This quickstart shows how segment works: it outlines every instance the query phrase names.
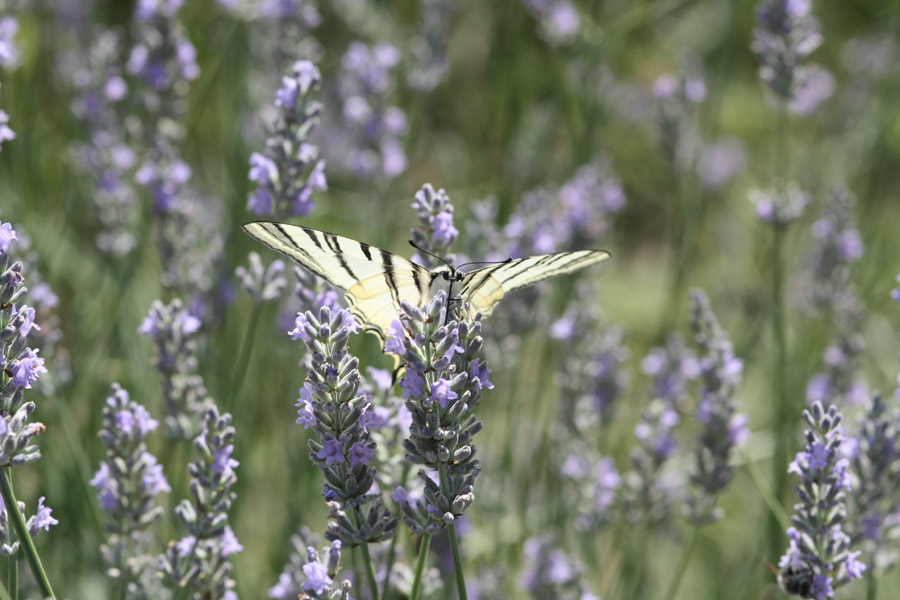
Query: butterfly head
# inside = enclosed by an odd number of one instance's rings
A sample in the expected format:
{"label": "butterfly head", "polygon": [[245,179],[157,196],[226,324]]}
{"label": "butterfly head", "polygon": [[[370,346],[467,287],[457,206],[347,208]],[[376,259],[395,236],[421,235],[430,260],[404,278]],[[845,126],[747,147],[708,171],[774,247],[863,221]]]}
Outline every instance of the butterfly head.
{"label": "butterfly head", "polygon": [[458,282],[463,280],[463,273],[456,268],[449,265],[442,265],[433,271],[437,273],[446,281],[451,282]]}

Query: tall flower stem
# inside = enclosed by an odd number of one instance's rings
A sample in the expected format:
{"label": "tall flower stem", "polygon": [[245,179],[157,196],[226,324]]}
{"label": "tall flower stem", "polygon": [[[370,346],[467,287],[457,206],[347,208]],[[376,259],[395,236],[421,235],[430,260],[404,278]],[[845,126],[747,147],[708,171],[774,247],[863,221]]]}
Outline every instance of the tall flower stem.
{"label": "tall flower stem", "polygon": [[687,567],[699,536],[700,526],[693,526],[690,539],[687,546],[685,546],[681,554],[673,579],[670,584],[665,596],[665,600],[674,600]]}
{"label": "tall flower stem", "polygon": [[[233,404],[240,391],[240,389],[246,376],[249,361],[253,346],[253,341],[258,321],[261,305],[260,300],[254,299],[250,317],[243,341],[238,361],[235,366],[234,375],[231,382],[230,391],[230,399],[229,408]],[[238,418],[239,423],[244,421]],[[242,406],[248,403],[241,403]]]}
{"label": "tall flower stem", "polygon": [[[395,535],[391,540],[388,551],[387,557],[385,563],[385,578],[382,590],[382,597],[387,599],[390,587],[390,579],[396,557],[396,546],[398,542],[398,536]],[[406,486],[410,469],[410,463],[404,460],[400,481],[401,485]]]}
{"label": "tall flower stem", "polygon": [[[776,220],[773,224],[773,236],[770,255],[772,278],[772,319],[773,331],[776,348],[776,362],[773,369],[773,394],[776,400],[777,410],[775,452],[774,459],[775,497],[780,503],[785,495],[788,479],[785,467],[791,442],[793,417],[796,411],[790,402],[787,392],[787,348],[785,306],[784,299],[784,262],[783,249],[786,226]],[[782,102],[779,106],[776,129],[775,150],[775,162],[776,184],[780,194],[785,192],[790,169],[789,160],[789,118],[786,105]],[[768,524],[769,554],[775,556],[780,552],[782,535],[782,526],[775,514],[770,512]]]}
{"label": "tall flower stem", "polygon": [[422,579],[424,571],[426,567],[431,538],[429,535],[425,534],[422,537],[416,564],[413,584],[412,586],[410,600],[419,600]]}
{"label": "tall flower stem", "polygon": [[[368,543],[364,542],[360,544],[360,546],[369,586],[372,598],[372,600],[380,600],[378,588],[373,565],[368,546]],[[357,513],[358,521],[362,521],[362,517],[358,513],[358,508]]]}
{"label": "tall flower stem", "polygon": [[18,600],[18,559],[19,553],[17,552],[8,557],[8,586],[11,591],[10,593],[15,600]]}
{"label": "tall flower stem", "polygon": [[[458,538],[455,526],[455,522],[450,522],[447,528],[449,532],[450,544],[454,565],[459,600],[467,600],[467,595]],[[440,462],[439,469],[440,487],[450,497],[450,488],[449,477],[446,464]]]}
{"label": "tall flower stem", "polygon": [[31,567],[34,578],[44,598],[55,598],[52,588],[43,567],[33,541],[28,531],[25,520],[20,510],[12,488],[11,467],[4,466],[0,475],[0,490],[8,513],[15,528],[17,536],[22,543],[22,547]]}

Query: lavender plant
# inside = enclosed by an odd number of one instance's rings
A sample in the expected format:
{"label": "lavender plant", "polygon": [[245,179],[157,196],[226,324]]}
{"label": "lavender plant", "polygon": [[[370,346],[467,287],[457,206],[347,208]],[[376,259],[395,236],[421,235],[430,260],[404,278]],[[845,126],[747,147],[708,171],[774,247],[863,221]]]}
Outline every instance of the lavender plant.
{"label": "lavender plant", "polygon": [[429,268],[437,267],[429,253],[434,254],[451,264],[457,259],[450,251],[450,247],[457,239],[459,232],[454,225],[453,220],[454,207],[447,193],[442,189],[435,191],[431,184],[426,183],[415,195],[415,199],[412,206],[417,212],[419,224],[411,229],[411,241],[423,252],[414,254],[413,260],[418,263]]}
{"label": "lavender plant", "polygon": [[410,53],[412,57],[412,64],[407,73],[407,80],[411,88],[424,92],[429,92],[435,89],[445,78],[449,69],[449,61],[447,50],[450,26],[453,18],[460,9],[459,0],[425,0],[421,3],[420,20],[417,32],[410,41]]}
{"label": "lavender plant", "polygon": [[155,456],[149,452],[145,440],[147,435],[158,427],[158,423],[142,405],[130,399],[129,393],[117,383],[112,383],[112,392],[103,410],[103,425],[99,434],[106,447],[106,457],[90,482],[97,490],[100,507],[108,512],[110,521],[105,527],[108,539],[101,549],[109,578],[115,582],[120,594],[124,597],[139,599],[159,598],[162,591],[161,582],[156,576],[156,556],[151,553],[153,534],[151,527],[162,515],[164,509],[157,504],[157,495],[171,489]]}
{"label": "lavender plant", "polygon": [[[19,27],[18,18],[13,14],[5,14],[0,19],[0,69],[15,69],[19,64],[20,52],[15,40]],[[16,135],[9,125],[9,116],[4,110],[0,110],[0,151],[4,142],[14,140]]]}
{"label": "lavender plant", "polygon": [[735,356],[731,343],[712,310],[706,294],[701,290],[693,290],[692,295],[691,326],[695,333],[695,340],[699,348],[701,396],[695,416],[701,425],[694,466],[689,475],[693,487],[685,507],[689,519],[697,525],[722,518],[723,514],[717,503],[718,498],[730,482],[733,474],[732,457],[735,448],[744,443],[749,436],[746,416],[737,412],[733,396],[741,380],[743,362]]}
{"label": "lavender plant", "polygon": [[590,592],[584,582],[586,568],[580,561],[568,555],[558,547],[558,541],[550,534],[527,539],[524,546],[525,564],[521,578],[521,583],[531,597],[536,599],[551,598],[562,600],[598,600],[597,596]]}
{"label": "lavender plant", "polygon": [[691,171],[696,168],[701,142],[697,129],[696,114],[697,106],[706,99],[707,91],[706,82],[698,64],[689,62],[684,73],[678,76],[668,73],[658,76],[653,85],[653,91],[658,107],[658,116],[657,121],[660,141],[669,161],[677,168],[684,171]]}
{"label": "lavender plant", "polygon": [[[457,592],[464,598],[465,587],[455,523],[474,501],[474,481],[481,468],[475,456],[472,438],[483,427],[474,414],[485,388],[491,387],[489,380],[491,371],[478,355],[482,345],[480,316],[465,318],[465,307],[460,307],[448,314],[447,296],[440,291],[433,300],[420,309],[403,301],[401,317],[392,323],[384,350],[397,354],[407,371],[400,383],[413,421],[404,445],[407,460],[437,472],[437,483],[425,468],[419,470],[418,475],[424,486],[423,497],[413,502],[401,487],[394,497],[399,498],[405,523],[416,533],[425,535],[420,553],[420,564],[427,552],[430,537],[444,527],[449,530],[457,579]],[[418,588],[414,583],[413,594],[418,595]],[[421,567],[417,567],[417,579],[421,573]]]}
{"label": "lavender plant", "polygon": [[800,502],[794,505],[795,513],[791,518],[792,527],[787,530],[790,546],[779,562],[781,570],[779,580],[786,593],[820,600],[833,597],[835,589],[861,577],[867,566],[856,559],[861,552],[850,550],[851,538],[842,528],[847,516],[847,495],[851,488],[847,459],[839,457],[843,440],[841,429],[842,415],[833,404],[826,411],[820,403],[814,403],[810,409],[803,411],[803,417],[809,427],[805,432],[806,443],[787,470],[798,475],[802,481],[794,487]]}
{"label": "lavender plant", "polygon": [[400,62],[400,52],[391,44],[369,46],[361,42],[353,42],[343,56],[335,90],[340,107],[340,117],[335,121],[329,116],[323,127],[320,142],[330,164],[363,180],[390,181],[406,171],[407,159],[402,143],[408,128],[407,118],[404,111],[391,103],[396,82],[392,71]]}
{"label": "lavender plant", "polygon": [[522,0],[525,7],[538,22],[540,35],[547,43],[553,46],[562,46],[572,43],[580,32],[581,22],[578,11],[570,0]]}
{"label": "lavender plant", "polygon": [[304,60],[294,63],[292,76],[283,78],[283,87],[277,92],[275,103],[278,113],[267,142],[265,154],[254,153],[250,160],[251,167],[249,178],[258,185],[248,200],[247,209],[256,214],[309,216],[315,205],[311,195],[317,190],[328,190],[327,181],[324,173],[325,161],[319,158],[319,148],[308,141],[318,123],[321,104],[313,99],[312,95],[318,88],[321,82],[321,74],[311,61]]}
{"label": "lavender plant", "polygon": [[810,112],[823,100],[829,97],[834,86],[832,77],[819,66],[806,63],[807,59],[823,43],[818,21],[811,13],[812,2],[808,0],[762,0],[757,10],[757,22],[751,48],[762,64],[759,71],[760,77],[780,103],[787,106],[792,112],[803,114]]}
{"label": "lavender plant", "polygon": [[[34,438],[46,429],[42,423],[28,420],[36,407],[34,401],[25,401],[25,392],[47,371],[44,358],[38,356],[40,349],[30,348],[28,337],[32,330],[41,330],[35,322],[35,309],[21,303],[28,291],[24,284],[23,265],[20,261],[11,262],[10,250],[19,236],[9,223],[0,223],[0,410],[0,492],[4,506],[0,536],[3,549],[7,556],[14,557],[23,549],[42,594],[46,597],[53,597],[53,593],[32,539],[40,529],[47,529],[58,521],[50,516],[50,509],[43,505],[43,497],[39,500],[36,514],[26,522],[24,515],[24,506],[17,501],[14,494],[11,468],[35,462],[42,456]],[[13,559],[10,564],[10,585],[13,593],[18,593],[15,575],[17,564]]]}
{"label": "lavender plant", "polygon": [[350,334],[358,330],[358,325],[348,309],[333,312],[327,307],[321,307],[317,316],[311,312],[299,314],[292,335],[293,339],[303,339],[309,351],[311,362],[306,381],[300,391],[297,422],[314,430],[318,438],[309,442],[310,460],[323,471],[324,479],[324,495],[330,510],[326,538],[332,541],[339,540],[348,546],[362,548],[371,595],[378,599],[377,584],[367,544],[389,539],[395,535],[398,522],[384,506],[381,494],[372,490],[375,479],[375,467],[371,464],[377,448],[364,424],[363,415],[371,408],[367,398],[359,393],[358,359],[346,350]]}
{"label": "lavender plant", "polygon": [[228,523],[228,514],[237,495],[232,489],[237,480],[235,470],[239,463],[233,458],[235,429],[231,424],[231,414],[220,414],[214,405],[206,412],[202,430],[194,440],[194,448],[200,456],[188,465],[190,498],[182,500],[174,511],[187,531],[187,535],[177,542],[171,541],[165,553],[158,558],[158,576],[166,587],[175,594],[189,594],[190,599],[212,597],[236,600],[235,583],[231,576],[233,566],[229,557],[243,549]]}
{"label": "lavender plant", "polygon": [[202,376],[198,374],[197,346],[194,337],[202,325],[200,320],[189,312],[177,298],[167,305],[157,300],[152,304],[148,315],[137,331],[152,338],[156,348],[155,366],[160,373],[165,410],[166,435],[188,440],[197,435],[203,417],[212,405],[212,400],[208,397]]}
{"label": "lavender plant", "polygon": [[74,68],[67,68],[67,72],[73,72],[72,79],[78,95],[71,109],[88,130],[87,140],[74,146],[72,152],[75,161],[83,172],[92,178],[95,191],[93,196],[101,226],[97,236],[97,245],[102,251],[115,256],[126,255],[134,249],[138,241],[136,231],[140,208],[134,183],[134,171],[138,158],[136,152],[128,143],[128,133],[123,123],[124,104],[128,93],[128,85],[125,81],[120,63],[123,50],[123,40],[120,32],[108,30],[99,33],[80,65]]}

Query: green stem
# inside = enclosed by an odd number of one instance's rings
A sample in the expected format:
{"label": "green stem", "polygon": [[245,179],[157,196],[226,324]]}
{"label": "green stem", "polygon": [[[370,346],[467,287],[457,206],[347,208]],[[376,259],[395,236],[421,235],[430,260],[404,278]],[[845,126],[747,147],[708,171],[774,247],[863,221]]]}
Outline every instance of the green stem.
{"label": "green stem", "polygon": [[425,533],[422,537],[416,564],[413,583],[411,591],[410,600],[419,600],[422,578],[427,562],[427,557],[430,545],[431,537]]}
{"label": "green stem", "polygon": [[[399,535],[394,535],[391,540],[385,565],[385,578],[382,590],[382,598],[388,599],[391,574],[396,556],[396,546],[398,542]],[[404,460],[399,485],[406,487],[411,464]],[[399,511],[399,505],[397,510]]]}
{"label": "green stem", "polygon": [[362,553],[368,581],[369,588],[372,595],[372,600],[380,600],[380,598],[377,584],[373,565],[368,548],[368,544],[364,542],[360,546]]}
{"label": "green stem", "polygon": [[[18,559],[19,551],[18,551],[8,557],[8,584],[11,596],[14,600],[18,600]],[[13,542],[13,536],[10,534],[10,541]]]}
{"label": "green stem", "polygon": [[457,586],[459,600],[467,600],[467,594],[463,570],[458,538],[455,527],[455,523],[450,523],[448,528],[449,532],[451,549],[453,557]]}
{"label": "green stem", "polygon": [[[787,395],[787,347],[784,293],[784,262],[783,251],[785,226],[776,220],[773,224],[773,235],[770,258],[772,275],[772,306],[773,314],[772,323],[776,349],[773,373],[773,392],[777,408],[776,443],[774,459],[775,498],[779,504],[783,500],[788,484],[786,464],[795,420],[794,408]],[[783,104],[779,109],[778,115],[775,146],[777,193],[782,196],[785,192],[789,170],[788,130],[789,124],[787,110]],[[774,513],[770,513],[768,526],[769,553],[773,556],[780,555],[783,533],[780,523]]]}
{"label": "green stem", "polygon": [[44,598],[56,598],[43,567],[33,541],[27,529],[25,520],[20,510],[13,491],[11,473],[11,467],[4,465],[2,476],[0,476],[0,488],[7,512],[13,523],[15,530],[32,570],[36,582]]}
{"label": "green stem", "polygon": [[866,575],[867,581],[866,600],[876,600],[877,596],[878,580],[875,567],[876,563],[876,558],[878,550],[878,545],[876,541],[876,545],[871,554]]}
{"label": "green stem", "polygon": [[665,596],[665,600],[674,600],[690,560],[693,551],[699,536],[700,526],[695,524],[692,531],[690,540],[687,546],[682,551],[676,570],[674,577]]}
{"label": "green stem", "polygon": [[[233,406],[235,399],[238,395],[246,375],[248,368],[248,364],[253,347],[252,343],[259,316],[261,304],[260,300],[254,300],[248,327],[244,337],[238,361],[236,366],[229,391],[230,406]],[[249,403],[241,403],[242,406]]]}

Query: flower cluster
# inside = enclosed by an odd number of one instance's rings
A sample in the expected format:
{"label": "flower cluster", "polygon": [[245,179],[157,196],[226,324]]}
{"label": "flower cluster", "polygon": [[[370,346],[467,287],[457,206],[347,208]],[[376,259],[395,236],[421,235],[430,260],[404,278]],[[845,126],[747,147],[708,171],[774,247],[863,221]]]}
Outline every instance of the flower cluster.
{"label": "flower cluster", "polygon": [[809,280],[808,301],[813,310],[825,313],[836,311],[836,318],[851,317],[859,311],[859,300],[851,288],[850,277],[850,266],[861,258],[864,252],[864,245],[854,217],[855,196],[843,185],[833,185],[830,201],[825,207],[822,214],[812,225],[812,235],[816,241],[812,255],[809,260]]}
{"label": "flower cluster", "polygon": [[447,54],[449,31],[453,16],[460,8],[459,0],[425,0],[421,3],[420,14],[420,23],[417,32],[410,42],[410,51],[412,58],[412,64],[408,71],[407,80],[411,88],[424,92],[432,92],[444,79],[449,69],[449,60]]}
{"label": "flower cluster", "polygon": [[755,204],[757,216],[760,220],[777,227],[783,227],[801,217],[811,201],[810,195],[793,182],[789,182],[783,191],[765,190],[750,190],[749,194],[751,202]]}
{"label": "flower cluster", "polygon": [[155,575],[155,557],[148,552],[154,537],[148,528],[161,516],[163,509],[157,505],[157,494],[172,491],[155,456],[148,451],[145,439],[147,435],[158,427],[158,423],[141,404],[131,400],[127,391],[116,382],[103,410],[103,424],[99,434],[106,447],[106,460],[102,462],[90,483],[97,489],[100,507],[108,512],[111,521],[106,527],[109,536],[102,550],[109,576],[118,583],[123,595],[132,598],[155,598],[160,593],[159,582]]}
{"label": "flower cluster", "polygon": [[156,349],[155,366],[162,376],[162,389],[166,415],[165,422],[168,435],[184,439],[188,439],[196,435],[202,418],[212,404],[212,400],[208,398],[203,379],[198,373],[197,347],[193,337],[201,327],[201,321],[187,310],[178,298],[166,305],[157,300],[152,304],[148,315],[137,331],[154,339]]}
{"label": "flower cluster", "polygon": [[242,286],[256,302],[279,298],[288,281],[282,276],[286,264],[280,259],[274,260],[268,267],[264,267],[260,255],[255,252],[250,252],[248,257],[249,263],[249,269],[242,266],[237,267],[235,273]]}
{"label": "flower cluster", "polygon": [[826,411],[820,403],[814,403],[810,409],[803,411],[803,417],[809,427],[805,432],[806,443],[787,470],[796,474],[802,479],[795,489],[800,502],[794,505],[795,513],[791,518],[792,527],[787,530],[790,546],[779,562],[781,573],[779,579],[786,592],[808,598],[824,599],[833,597],[834,589],[862,576],[867,566],[857,560],[860,552],[850,552],[851,538],[842,528],[847,516],[846,497],[851,488],[847,459],[839,457],[843,440],[840,425],[843,417],[834,405]]}
{"label": "flower cluster", "polygon": [[424,252],[414,255],[414,261],[430,268],[436,267],[433,258],[426,253],[433,253],[451,263],[455,260],[455,255],[448,251],[460,232],[454,227],[453,218],[454,208],[446,192],[442,189],[435,191],[431,184],[426,184],[415,195],[415,200],[412,205],[417,213],[419,224],[411,229],[412,242]]}
{"label": "flower cluster", "polygon": [[137,158],[135,151],[126,141],[127,135],[123,122],[122,106],[128,93],[128,85],[123,77],[119,60],[123,49],[122,36],[115,31],[102,31],[97,35],[82,64],[73,68],[72,80],[78,96],[72,110],[88,129],[88,140],[73,147],[74,160],[93,181],[94,189],[93,198],[101,224],[97,237],[97,246],[105,253],[121,256],[130,253],[137,244],[136,230],[139,210],[134,182],[134,174]]}
{"label": "flower cluster", "polygon": [[[301,567],[304,578],[301,597],[313,600],[353,600],[349,594],[352,587],[350,581],[345,579],[340,582],[339,586],[334,587],[335,579],[338,575],[341,555],[340,551],[342,544],[340,540],[334,540],[329,547],[322,548],[321,556],[312,545],[306,549],[306,561]],[[289,596],[283,595],[273,595],[273,590],[277,593],[281,593],[281,584],[287,582],[280,581],[278,586],[269,590],[270,598],[295,598],[297,594]]]}
{"label": "flower cluster", "polygon": [[319,70],[311,61],[303,60],[295,63],[290,77],[283,77],[283,86],[276,94],[275,104],[278,114],[267,142],[265,154],[253,153],[251,157],[249,177],[257,186],[248,199],[247,209],[257,215],[292,215],[309,216],[315,206],[311,196],[315,190],[327,190],[327,181],[324,173],[325,161],[319,158],[319,148],[308,141],[318,123],[322,105],[311,96],[319,87],[322,79]]}
{"label": "flower cluster", "polygon": [[229,556],[244,549],[228,524],[228,513],[237,495],[231,488],[238,480],[234,469],[239,462],[232,458],[235,431],[228,413],[220,414],[215,406],[211,406],[205,416],[202,430],[194,440],[194,448],[200,456],[188,465],[190,499],[183,499],[174,511],[187,530],[188,535],[177,542],[172,541],[164,555],[159,557],[159,575],[166,586],[174,591],[185,589],[194,597],[210,597],[236,599],[235,582],[231,577],[232,565]]}
{"label": "flower cluster", "polygon": [[[37,509],[34,515],[28,518],[24,525],[32,539],[42,531],[49,531],[49,526],[58,524],[58,520],[51,516],[52,509],[44,505],[45,496],[38,499]],[[8,557],[16,556],[20,549],[20,540],[12,541],[9,515],[2,497],[0,497],[0,555]],[[24,516],[26,507],[24,502],[18,501],[19,512]]]}
{"label": "flower cluster", "polygon": [[557,541],[552,535],[545,535],[530,538],[525,542],[524,551],[526,563],[523,569],[522,584],[534,599],[553,598],[560,600],[598,600],[598,597],[589,591],[584,584],[585,567],[576,559],[568,555],[558,547]]}
{"label": "flower cluster", "polygon": [[[868,386],[860,374],[860,370],[864,347],[864,339],[855,331],[841,331],[824,352],[824,370],[816,373],[809,380],[806,390],[806,398],[810,404],[817,401],[823,404],[832,403],[843,406],[863,405],[869,398]],[[859,319],[852,319],[854,324],[858,323]]]}
{"label": "flower cluster", "polygon": [[442,528],[455,522],[474,501],[474,481],[480,469],[472,442],[473,437],[483,426],[473,413],[482,397],[483,389],[493,387],[489,380],[490,370],[477,355],[482,346],[480,314],[473,319],[456,320],[465,310],[464,306],[448,315],[447,295],[440,291],[422,310],[403,301],[400,318],[392,323],[385,349],[397,355],[407,370],[401,382],[406,406],[413,417],[408,439],[404,441],[407,460],[437,472],[439,483],[435,482],[424,468],[417,473],[424,486],[424,497],[413,502],[403,487],[397,489],[393,497],[400,502],[405,521],[415,533],[432,535]]}
{"label": "flower cluster", "polygon": [[762,0],[757,11],[757,22],[751,48],[761,61],[760,76],[779,101],[786,104],[793,113],[808,114],[832,93],[834,86],[833,76],[822,68],[812,64],[804,64],[809,56],[823,43],[817,19],[811,15],[811,0]]}
{"label": "flower cluster", "polygon": [[136,8],[135,19],[137,29],[134,39],[139,40],[131,49],[126,68],[126,72],[142,81],[140,100],[148,112],[155,117],[159,129],[145,133],[169,137],[174,131],[175,124],[173,120],[183,113],[190,82],[198,77],[200,73],[196,58],[196,50],[176,18],[185,0],[141,0]]}
{"label": "flower cluster", "polygon": [[[7,14],[0,17],[0,68],[14,68],[18,65],[20,52],[14,40],[19,28],[19,24],[17,18],[13,15]],[[0,150],[2,150],[2,142],[9,141],[15,139],[16,135],[8,125],[9,117],[5,111],[0,110]]]}
{"label": "flower cluster", "polygon": [[523,0],[525,7],[538,22],[540,35],[547,43],[553,46],[561,46],[573,43],[580,30],[581,24],[579,14],[574,4],[569,0]]}
{"label": "flower cluster", "polygon": [[620,182],[614,174],[608,161],[599,157],[591,163],[580,167],[569,181],[556,189],[537,189],[527,193],[523,198],[519,207],[511,216],[503,232],[508,241],[508,254],[515,257],[577,249],[596,243],[609,229],[611,216],[623,209],[626,199]]}
{"label": "flower cluster", "polygon": [[699,349],[701,396],[695,416],[701,427],[693,468],[690,474],[692,489],[685,508],[687,516],[696,524],[721,518],[723,512],[716,505],[718,497],[730,482],[733,474],[731,458],[734,449],[744,443],[749,436],[746,416],[737,412],[733,396],[741,380],[743,364],[734,354],[731,342],[721,328],[704,292],[700,290],[694,290],[691,295],[691,326],[695,333],[695,340]]}
{"label": "flower cluster", "polygon": [[[607,423],[611,417],[617,400],[629,383],[626,370],[622,368],[629,356],[628,348],[623,343],[625,332],[621,327],[608,327],[598,328],[598,316],[588,308],[584,308],[584,301],[577,301],[563,316],[552,324],[549,331],[551,337],[564,341],[566,345],[564,353],[567,357],[556,376],[566,421],[572,430],[583,433]],[[589,286],[579,287],[579,298],[593,297],[593,289]]]}
{"label": "flower cluster", "polygon": [[670,162],[680,170],[688,171],[696,167],[699,156],[700,141],[695,116],[696,108],[706,97],[707,92],[706,83],[702,73],[697,66],[690,64],[683,75],[677,76],[669,73],[658,76],[653,85],[653,93],[657,100],[658,112],[657,120],[661,144]]}
{"label": "flower cluster", "polygon": [[332,312],[329,307],[321,307],[317,315],[311,312],[298,314],[292,339],[302,339],[310,351],[310,364],[307,379],[300,391],[297,422],[315,431],[319,441],[309,440],[310,458],[322,471],[324,476],[324,496],[329,505],[331,518],[326,536],[330,540],[339,540],[351,547],[387,539],[395,535],[398,522],[383,505],[381,495],[372,491],[376,471],[372,463],[376,450],[363,417],[371,408],[366,396],[359,393],[358,359],[348,352],[349,335],[359,328],[349,309]]}
{"label": "flower cluster", "polygon": [[30,333],[41,329],[35,321],[35,309],[24,304],[19,304],[29,290],[24,284],[23,265],[19,260],[10,264],[10,249],[19,236],[9,223],[0,223],[0,326],[0,404],[3,416],[0,420],[0,465],[19,465],[37,461],[41,455],[39,447],[34,443],[34,437],[44,431],[44,425],[38,422],[28,422],[28,418],[35,409],[35,403],[24,399],[25,390],[30,389],[46,371],[44,358],[38,356],[40,349],[30,348],[28,338]]}
{"label": "flower cluster", "polygon": [[[849,446],[849,451],[842,448],[840,452],[850,460],[853,472],[858,480],[857,486],[850,491],[853,509],[845,527],[853,543],[868,542],[878,549],[899,525],[896,516],[900,510],[900,479],[896,475],[900,466],[900,414],[895,410],[889,411],[887,404],[879,395],[870,401],[865,414],[861,416],[857,436],[845,439],[845,446]],[[884,556],[890,561],[883,561],[881,556],[876,555],[876,562],[873,567],[887,567],[889,564],[877,564],[896,560],[896,556]]]}
{"label": "flower cluster", "polygon": [[407,167],[407,158],[402,146],[402,140],[408,129],[406,114],[399,108],[389,103],[396,83],[391,71],[400,62],[401,54],[393,45],[381,44],[371,47],[361,42],[353,42],[343,56],[336,91],[340,99],[341,113],[340,122],[329,122],[328,132],[320,138],[330,162],[362,179],[393,179],[405,172]]}

